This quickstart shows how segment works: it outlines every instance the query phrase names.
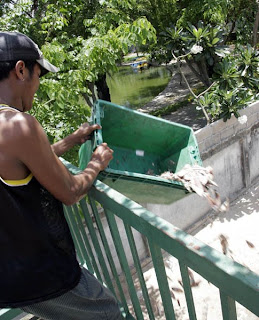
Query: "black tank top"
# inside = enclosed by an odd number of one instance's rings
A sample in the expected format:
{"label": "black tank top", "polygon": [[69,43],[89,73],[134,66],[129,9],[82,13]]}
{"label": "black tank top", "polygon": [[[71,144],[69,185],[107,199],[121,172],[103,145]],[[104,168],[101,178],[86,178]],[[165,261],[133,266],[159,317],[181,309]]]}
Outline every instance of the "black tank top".
{"label": "black tank top", "polygon": [[77,260],[74,246],[70,231],[64,216],[62,203],[56,199],[30,174],[26,179],[16,181],[12,180],[4,180],[0,177],[0,308],[9,307],[20,307],[24,306],[56,297],[68,291],[77,285],[80,279],[81,271]]}

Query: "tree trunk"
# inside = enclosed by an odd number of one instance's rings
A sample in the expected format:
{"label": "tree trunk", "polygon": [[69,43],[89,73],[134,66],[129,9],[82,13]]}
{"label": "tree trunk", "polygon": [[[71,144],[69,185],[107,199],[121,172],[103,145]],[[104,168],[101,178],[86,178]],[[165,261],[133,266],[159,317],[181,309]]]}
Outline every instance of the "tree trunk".
{"label": "tree trunk", "polygon": [[231,39],[233,31],[234,31],[235,27],[235,22],[232,22],[231,29],[228,34],[225,38],[223,42],[223,46],[224,45]]}
{"label": "tree trunk", "polygon": [[211,82],[208,74],[207,65],[204,57],[203,57],[200,62],[199,65],[201,74],[204,79],[204,82],[207,87],[209,87],[211,84]]}
{"label": "tree trunk", "polygon": [[257,2],[257,11],[256,15],[253,29],[252,44],[255,49],[256,49],[258,36],[257,34],[258,34],[259,18],[259,5]]}
{"label": "tree trunk", "polygon": [[208,86],[205,81],[204,78],[203,78],[201,73],[195,69],[191,62],[187,59],[184,60],[188,63],[187,64],[191,70],[197,78],[198,79],[206,86]]}
{"label": "tree trunk", "polygon": [[110,93],[109,88],[106,81],[106,74],[101,76],[100,76],[98,80],[95,83],[97,90],[98,98],[103,100],[110,101],[111,101]]}
{"label": "tree trunk", "polygon": [[91,108],[93,107],[93,103],[92,102],[88,96],[88,95],[84,93],[83,96],[88,106]]}
{"label": "tree trunk", "polygon": [[35,13],[37,11],[38,7],[38,0],[34,0],[33,2],[32,9],[32,13]]}

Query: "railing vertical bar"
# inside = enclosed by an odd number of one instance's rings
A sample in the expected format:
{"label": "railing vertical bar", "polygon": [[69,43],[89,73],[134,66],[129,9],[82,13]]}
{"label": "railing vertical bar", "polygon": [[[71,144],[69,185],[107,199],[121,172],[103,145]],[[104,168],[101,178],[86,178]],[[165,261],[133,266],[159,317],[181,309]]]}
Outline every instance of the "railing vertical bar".
{"label": "railing vertical bar", "polygon": [[144,319],[138,297],[137,296],[135,287],[132,279],[130,270],[126,256],[120,236],[117,225],[114,215],[111,211],[107,210],[105,210],[109,227],[110,229],[113,240],[117,253],[121,267],[125,275],[126,280],[128,285],[129,291],[130,296],[132,301],[135,313],[138,320]]}
{"label": "railing vertical bar", "polygon": [[133,258],[135,267],[138,275],[143,295],[147,309],[149,316],[150,320],[155,320],[154,314],[152,308],[148,293],[148,292],[142,270],[141,265],[137,251],[137,250],[136,246],[131,227],[127,224],[124,221],[124,225],[128,239]]}
{"label": "railing vertical bar", "polygon": [[185,295],[190,320],[197,320],[194,302],[191,288],[189,275],[188,272],[188,267],[180,261],[179,260],[179,264],[182,278]]}
{"label": "railing vertical bar", "polygon": [[[83,225],[81,215],[80,217],[79,211],[77,205],[73,205],[73,207],[76,217],[79,229],[83,240],[85,245],[84,244],[84,249],[86,248],[89,254],[93,271],[91,270],[88,271],[92,271],[90,272],[95,273],[97,278],[102,282],[103,282],[103,280],[97,264],[96,261],[94,254],[88,239],[86,233],[85,229]],[[90,234],[91,223],[90,225],[87,221],[87,227]],[[84,211],[82,207],[82,203],[86,200],[82,200],[79,202],[83,212],[84,214]],[[96,250],[95,246],[94,247]]]}
{"label": "railing vertical bar", "polygon": [[82,242],[79,230],[78,230],[74,215],[72,208],[67,206],[63,206],[65,215],[66,218],[69,223],[70,230],[72,231],[71,234],[76,248],[76,252],[80,263],[82,265],[86,265],[89,269],[90,271],[92,267],[90,261],[90,260],[87,253],[82,249],[83,245],[83,242]]}
{"label": "railing vertical bar", "polygon": [[[110,267],[111,271],[113,275],[120,295],[121,301],[121,302],[126,313],[130,313],[129,312],[126,299],[122,288],[120,280],[118,276],[117,270],[111,253],[110,247],[107,240],[99,214],[95,204],[95,201],[93,200],[89,197],[89,202],[93,211],[93,212],[99,232],[103,245],[106,254]],[[110,288],[115,295],[117,294],[115,294],[113,286]]]}
{"label": "railing vertical bar", "polygon": [[223,320],[237,320],[236,308],[235,301],[230,297],[220,290],[221,307],[222,309]]}
{"label": "railing vertical bar", "polygon": [[98,238],[96,234],[92,219],[91,218],[90,214],[85,201],[81,200],[80,203],[88,228],[94,247],[96,251],[100,266],[102,270],[104,278],[106,283],[113,293],[114,294],[115,294],[110,276],[106,264],[101,247],[100,246]]}
{"label": "railing vertical bar", "polygon": [[174,310],[170,291],[163,259],[161,248],[156,245],[151,239],[148,239],[149,245],[150,250],[154,267],[155,269],[156,275],[163,304],[166,319],[175,320],[175,314]]}

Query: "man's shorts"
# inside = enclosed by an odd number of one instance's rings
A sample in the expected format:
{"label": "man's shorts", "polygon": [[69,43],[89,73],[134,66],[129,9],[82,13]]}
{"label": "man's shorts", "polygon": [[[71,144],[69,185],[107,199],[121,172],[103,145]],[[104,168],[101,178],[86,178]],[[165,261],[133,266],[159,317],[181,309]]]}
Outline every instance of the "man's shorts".
{"label": "man's shorts", "polygon": [[82,269],[81,278],[79,283],[75,288],[64,294],[56,298],[33,304],[22,308],[26,312],[32,314],[45,320],[121,320],[122,318],[117,301],[109,290],[102,285],[94,276],[85,269]]}

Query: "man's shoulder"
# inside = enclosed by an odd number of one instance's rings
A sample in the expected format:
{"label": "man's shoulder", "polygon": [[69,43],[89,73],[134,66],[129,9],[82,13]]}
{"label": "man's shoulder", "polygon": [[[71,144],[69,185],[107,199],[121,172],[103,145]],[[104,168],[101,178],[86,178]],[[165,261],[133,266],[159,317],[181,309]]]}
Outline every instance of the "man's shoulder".
{"label": "man's shoulder", "polygon": [[3,112],[3,110],[0,114],[0,132],[2,136],[5,140],[14,139],[20,140],[22,138],[31,136],[34,133],[38,131],[40,126],[37,120],[32,116],[28,114],[19,112],[7,112],[9,111]]}

